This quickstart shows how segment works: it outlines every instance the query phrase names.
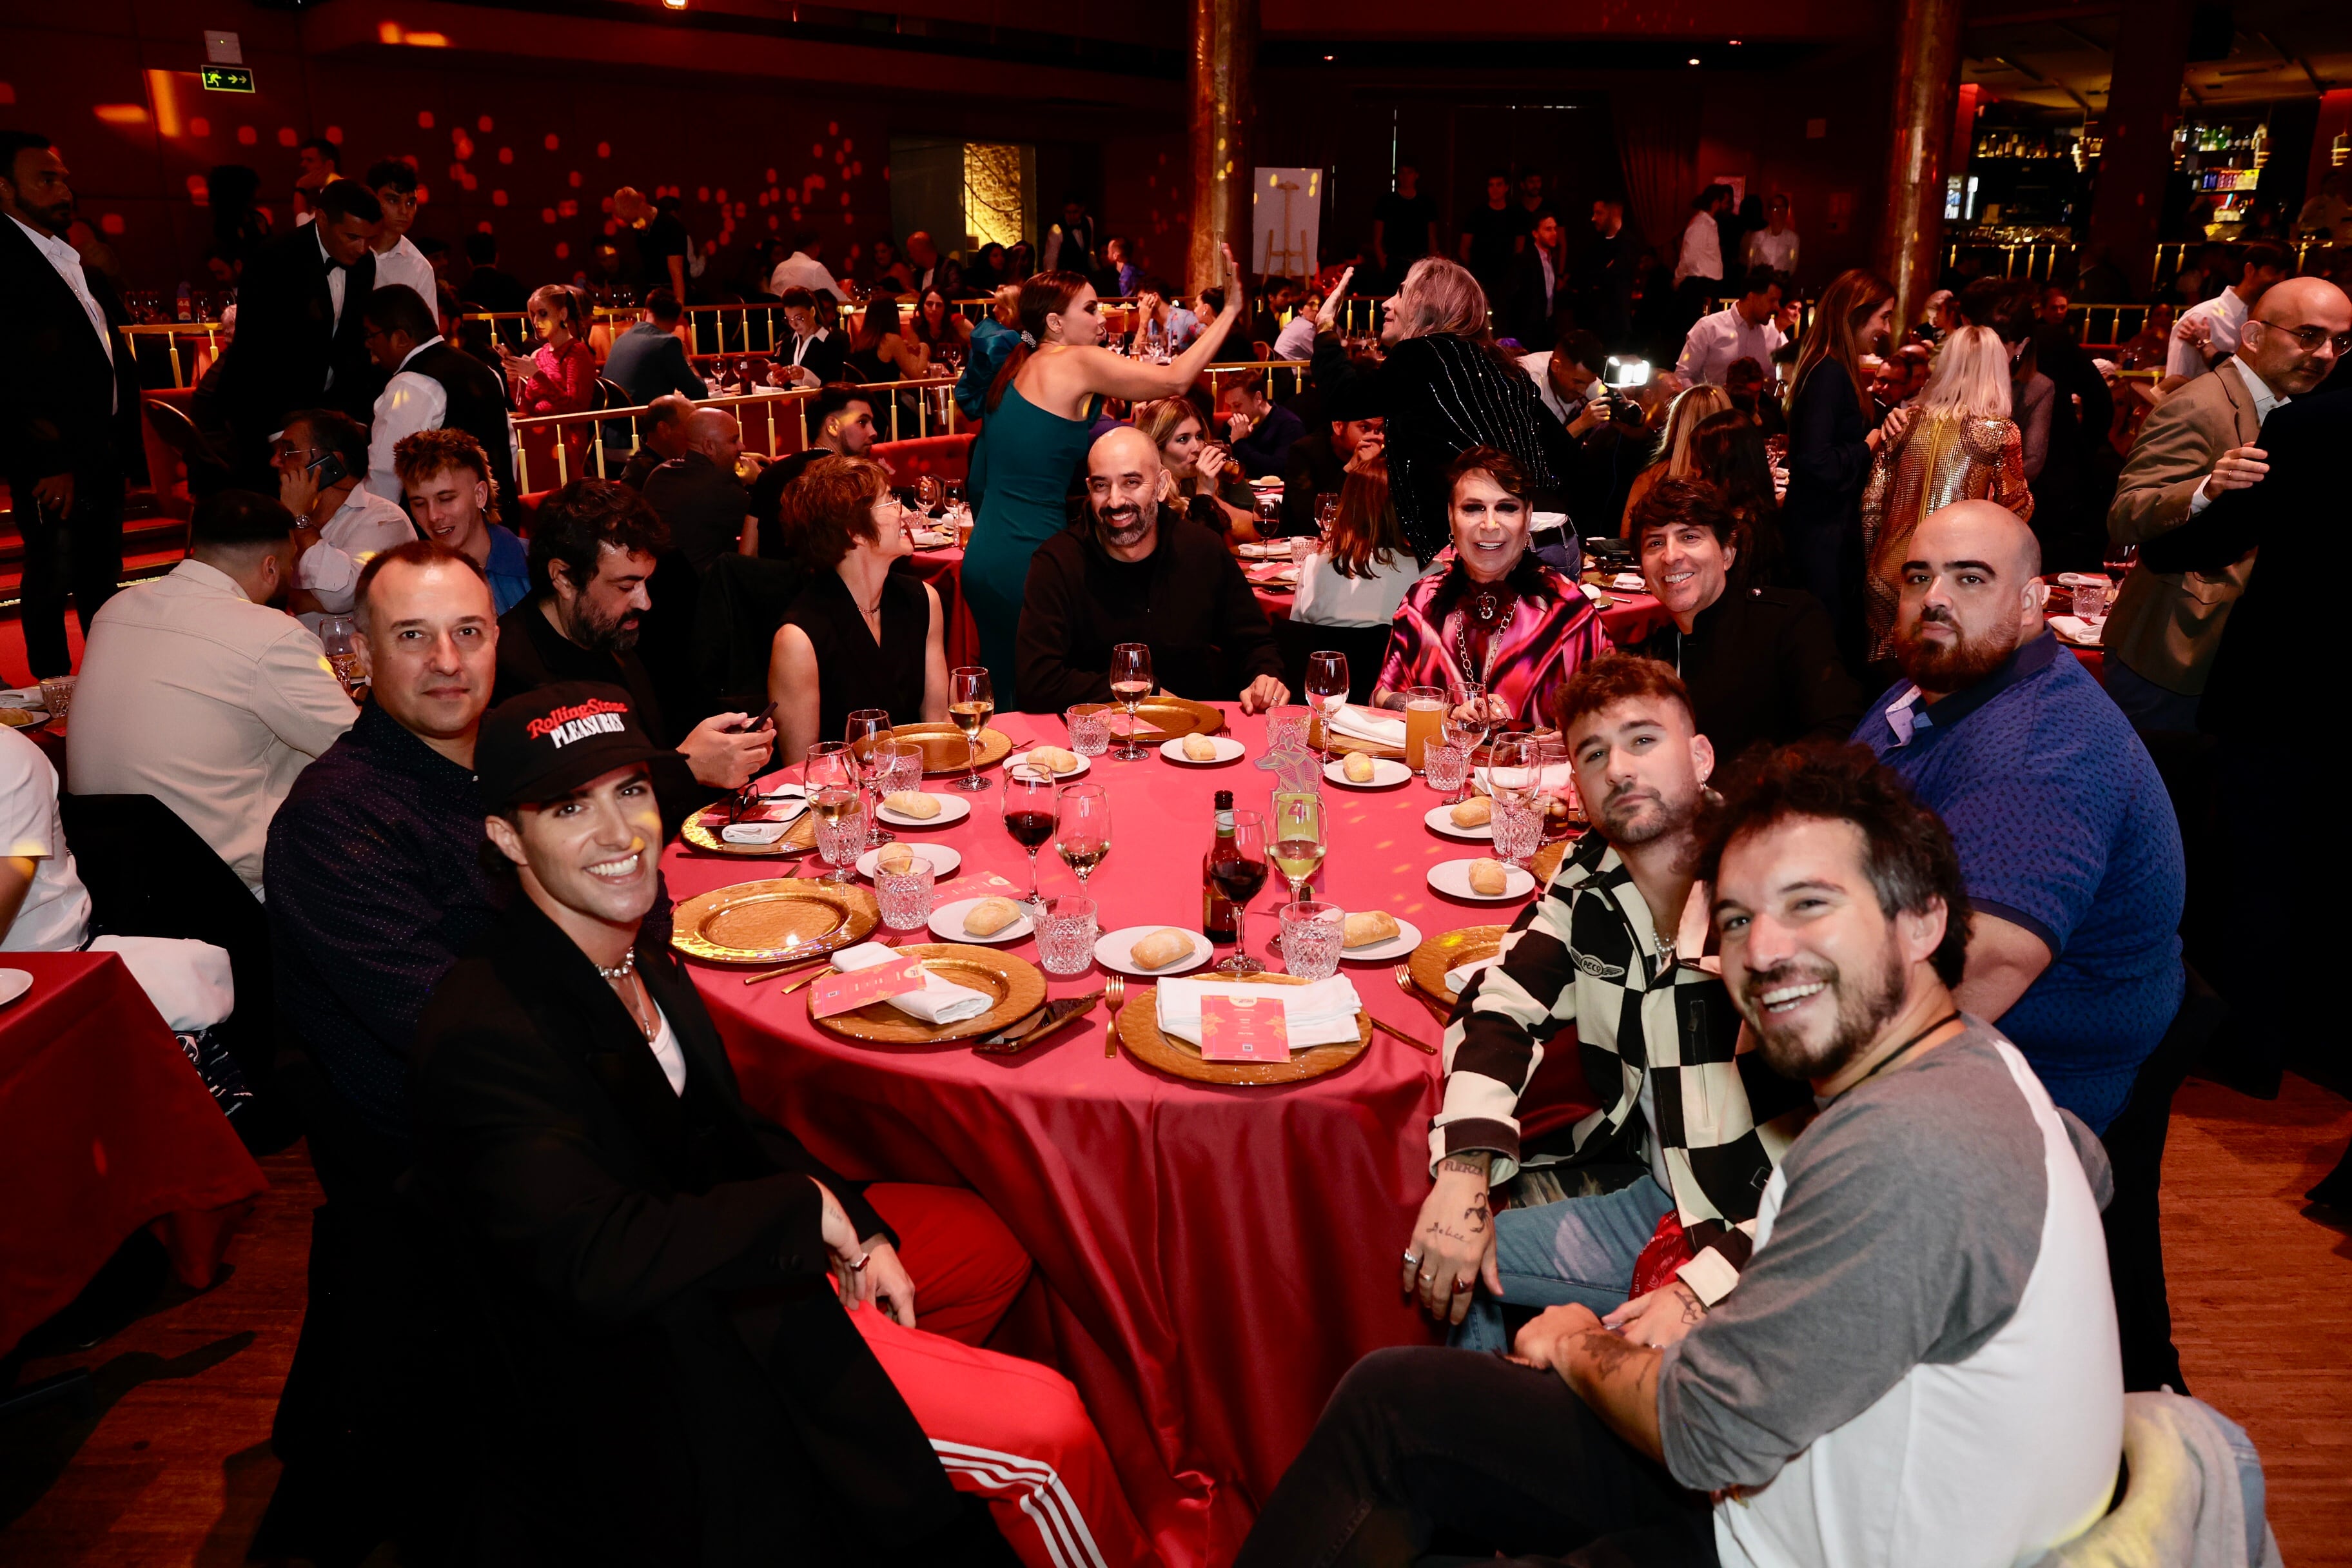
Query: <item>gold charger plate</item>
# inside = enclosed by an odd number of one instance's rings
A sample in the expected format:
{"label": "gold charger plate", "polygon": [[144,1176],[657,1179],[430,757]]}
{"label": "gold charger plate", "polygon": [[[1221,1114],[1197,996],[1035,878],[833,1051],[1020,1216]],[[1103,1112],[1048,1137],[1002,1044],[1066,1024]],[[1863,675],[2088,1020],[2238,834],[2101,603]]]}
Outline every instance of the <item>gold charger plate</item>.
{"label": "gold charger plate", "polygon": [[1224,715],[1213,706],[1166,693],[1148,698],[1139,704],[1137,717],[1140,722],[1151,728],[1137,731],[1136,740],[1140,744],[1157,744],[1194,733],[1213,734],[1224,726]]}
{"label": "gold charger plate", "polygon": [[1531,858],[1529,869],[1536,878],[1539,889],[1548,887],[1561,863],[1577,840],[1571,839],[1558,840],[1542,846]]}
{"label": "gold charger plate", "polygon": [[[928,776],[965,773],[971,754],[963,733],[951,722],[941,721],[899,725],[889,731],[890,738],[913,743],[922,748],[924,773]],[[984,728],[980,736],[977,767],[985,768],[1002,761],[1013,749],[1010,736],[992,728]]]}
{"label": "gold charger plate", "polygon": [[[1373,1037],[1368,1012],[1359,1013],[1359,1038],[1354,1044],[1320,1046],[1295,1053],[1286,1064],[1212,1061],[1203,1058],[1197,1047],[1162,1033],[1156,1022],[1156,987],[1130,987],[1115,1026],[1118,1039],[1136,1058],[1173,1076],[1207,1083],[1251,1086],[1286,1084],[1313,1079],[1345,1066],[1360,1056]],[[1271,973],[1246,976],[1243,983],[1297,985],[1307,984],[1293,976]]]}
{"label": "gold charger plate", "polygon": [[1498,951],[1508,928],[1501,925],[1484,925],[1463,928],[1426,939],[1408,958],[1409,971],[1416,985],[1431,999],[1450,1008],[1457,997],[1446,985],[1445,976],[1453,968],[1495,955]]}
{"label": "gold charger plate", "polygon": [[883,1002],[828,1017],[811,1019],[822,1029],[845,1038],[881,1045],[928,1045],[979,1037],[1003,1027],[1045,1004],[1047,988],[1044,974],[1031,963],[996,948],[960,943],[908,944],[896,950],[903,956],[921,958],[927,969],[955,984],[982,992],[993,999],[990,1010],[973,1017],[943,1026],[927,1025]]}
{"label": "gold charger plate", "polygon": [[691,847],[703,852],[740,858],[780,858],[807,853],[814,848],[815,812],[804,810],[785,835],[775,843],[768,846],[734,844],[722,839],[719,830],[728,824],[725,807],[710,807],[689,816],[681,829],[681,838]]}
{"label": "gold charger plate", "polygon": [[675,913],[674,947],[686,956],[720,963],[772,963],[800,951],[814,956],[861,942],[879,925],[878,909],[871,893],[856,883],[838,884],[787,878],[748,882],[710,890],[680,903]]}

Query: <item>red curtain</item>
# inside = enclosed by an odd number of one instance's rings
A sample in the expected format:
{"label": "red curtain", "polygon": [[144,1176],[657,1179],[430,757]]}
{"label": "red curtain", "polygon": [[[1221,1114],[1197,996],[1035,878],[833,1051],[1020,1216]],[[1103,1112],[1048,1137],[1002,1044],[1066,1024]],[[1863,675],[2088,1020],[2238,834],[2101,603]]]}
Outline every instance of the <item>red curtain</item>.
{"label": "red curtain", "polygon": [[1615,138],[1626,182],[1628,217],[1645,245],[1657,249],[1671,262],[1687,217],[1688,204],[1696,192],[1696,174],[1698,121],[1696,110],[1685,96],[1664,90],[1612,93],[1611,109]]}

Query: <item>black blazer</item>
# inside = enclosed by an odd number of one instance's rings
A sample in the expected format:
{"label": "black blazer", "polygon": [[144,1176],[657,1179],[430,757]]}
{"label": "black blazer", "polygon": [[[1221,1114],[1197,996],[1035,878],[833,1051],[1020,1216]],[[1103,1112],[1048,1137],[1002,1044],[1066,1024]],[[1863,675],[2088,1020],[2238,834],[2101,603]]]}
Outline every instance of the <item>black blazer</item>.
{"label": "black blazer", "polygon": [[[363,308],[374,286],[374,257],[367,251],[346,270],[345,306],[338,325],[328,282],[329,268],[312,226],[306,225],[267,244],[247,261],[239,281],[238,336],[225,363],[225,395],[237,436],[248,449],[256,447],[293,411],[314,406],[333,407],[367,425],[384,378],[369,358],[364,344]],[[335,386],[326,385],[331,369]]]}
{"label": "black blazer", "polygon": [[[2161,573],[2220,571],[2261,546],[2291,552],[2312,542],[2339,538],[2351,510],[2344,495],[2343,454],[2352,447],[2352,387],[2339,374],[2330,386],[2275,409],[2263,425],[2258,443],[2267,453],[2271,472],[2258,485],[2221,493],[2200,514],[2143,545],[2137,569]],[[2215,733],[2268,736],[2288,749],[2318,750],[2328,727],[2315,721],[2308,678],[2332,667],[2336,658],[2336,626],[2310,594],[2308,574],[2290,553],[2269,571],[2257,562],[2230,613],[2199,710],[2199,728]]]}
{"label": "black blazer", "polygon": [[688,1062],[685,1093],[674,1093],[632,1018],[579,948],[527,900],[518,899],[486,949],[450,970],[425,1007],[415,1039],[412,1096],[417,1191],[449,1238],[453,1266],[486,1316],[481,1504],[495,1533],[532,1542],[548,1562],[700,1563],[850,1561],[875,1545],[887,1561],[964,1513],[922,1430],[827,1285],[816,1180],[834,1191],[862,1237],[889,1236],[856,1184],[824,1166],[788,1132],[747,1110],[718,1034],[688,974],[667,949],[639,944],[637,965]]}
{"label": "black blazer", "polygon": [[83,275],[107,320],[113,356],[110,364],[81,304],[47,258],[12,218],[0,219],[0,469],[16,488],[54,474],[110,468],[117,471],[138,445],[140,389],[135,359],[120,328],[128,318],[104,275],[84,265]]}
{"label": "black blazer", "polygon": [[505,376],[444,340],[426,346],[409,359],[404,368],[435,381],[445,392],[444,426],[467,431],[482,445],[498,489],[498,498],[511,522],[516,506],[509,421],[512,401]]}
{"label": "black blazer", "polygon": [[[799,363],[823,383],[839,382],[845,378],[848,345],[845,333],[833,329],[823,339],[811,342]],[[786,334],[779,340],[779,351],[774,357],[780,363],[789,364],[798,340]]]}

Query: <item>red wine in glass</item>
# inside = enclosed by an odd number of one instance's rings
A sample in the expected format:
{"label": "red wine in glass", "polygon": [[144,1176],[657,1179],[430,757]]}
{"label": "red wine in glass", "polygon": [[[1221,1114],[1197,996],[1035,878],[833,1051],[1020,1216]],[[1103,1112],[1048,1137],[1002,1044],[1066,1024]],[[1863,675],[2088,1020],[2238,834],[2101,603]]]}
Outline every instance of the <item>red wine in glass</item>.
{"label": "red wine in glass", "polygon": [[1052,811],[1017,810],[1004,813],[1004,825],[1008,833],[1015,841],[1033,853],[1053,838],[1055,827],[1055,816]]}

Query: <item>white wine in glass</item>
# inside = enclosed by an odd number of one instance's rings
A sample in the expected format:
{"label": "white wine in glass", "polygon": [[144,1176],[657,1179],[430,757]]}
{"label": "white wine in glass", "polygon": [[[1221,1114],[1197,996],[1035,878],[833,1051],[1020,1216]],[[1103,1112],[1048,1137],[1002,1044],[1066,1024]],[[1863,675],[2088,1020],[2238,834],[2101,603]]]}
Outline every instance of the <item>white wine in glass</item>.
{"label": "white wine in glass", "polygon": [[1148,753],[1136,741],[1139,705],[1152,691],[1151,658],[1149,646],[1141,643],[1119,643],[1111,649],[1110,694],[1125,707],[1129,719],[1128,732],[1124,745],[1111,755],[1122,761],[1142,760]]}
{"label": "white wine in glass", "polygon": [[995,710],[989,670],[984,667],[960,667],[951,671],[950,716],[968,741],[968,766],[966,775],[950,787],[972,793],[988,787],[987,782],[978,774],[977,764],[982,737]]}

